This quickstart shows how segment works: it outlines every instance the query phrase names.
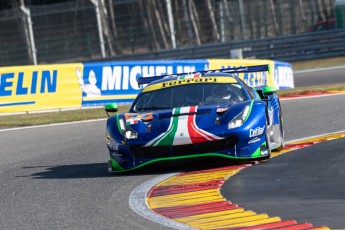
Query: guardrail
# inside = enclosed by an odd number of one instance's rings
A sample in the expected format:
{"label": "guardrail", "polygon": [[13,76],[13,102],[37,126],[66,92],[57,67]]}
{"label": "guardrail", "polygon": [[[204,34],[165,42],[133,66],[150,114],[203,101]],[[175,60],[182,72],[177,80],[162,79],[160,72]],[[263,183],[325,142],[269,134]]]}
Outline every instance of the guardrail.
{"label": "guardrail", "polygon": [[173,59],[189,59],[212,58],[230,58],[230,51],[236,49],[242,49],[243,58],[270,59],[285,61],[293,61],[340,56],[345,55],[345,29],[337,30],[305,33],[297,35],[293,35],[270,38],[264,39],[240,41],[197,46],[188,48],[184,48],[139,54],[123,55],[118,55],[106,60],[140,60]]}

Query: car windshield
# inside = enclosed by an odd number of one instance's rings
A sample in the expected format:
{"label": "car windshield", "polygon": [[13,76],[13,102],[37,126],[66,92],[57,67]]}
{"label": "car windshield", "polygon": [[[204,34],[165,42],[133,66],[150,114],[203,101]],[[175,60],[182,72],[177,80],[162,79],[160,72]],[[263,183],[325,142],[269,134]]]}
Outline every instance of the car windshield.
{"label": "car windshield", "polygon": [[170,87],[162,89],[146,92],[139,94],[137,98],[132,106],[132,110],[135,112],[159,110],[164,109],[170,109],[180,107],[188,106],[205,105],[228,104],[235,103],[240,101],[247,100],[247,97],[242,86],[238,84],[234,84],[224,83],[220,84],[214,83],[207,84],[203,83],[204,84],[193,84]]}

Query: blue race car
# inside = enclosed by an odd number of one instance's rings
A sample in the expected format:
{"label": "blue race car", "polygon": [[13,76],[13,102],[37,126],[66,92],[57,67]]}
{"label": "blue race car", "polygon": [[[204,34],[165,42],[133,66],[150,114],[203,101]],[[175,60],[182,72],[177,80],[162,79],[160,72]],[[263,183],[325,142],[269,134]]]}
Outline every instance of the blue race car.
{"label": "blue race car", "polygon": [[[264,160],[270,158],[272,149],[282,148],[284,144],[284,133],[282,123],[282,114],[279,99],[274,88],[266,86],[251,88],[238,78],[238,73],[244,73],[268,71],[268,65],[263,65],[208,71],[204,71],[187,74],[141,78],[137,79],[139,85],[147,84],[137,96],[127,113],[110,116],[107,121],[107,146],[109,150],[110,158],[107,169],[111,172],[126,171],[140,167],[156,161],[198,157],[216,156],[234,159],[253,160]],[[117,112],[116,104],[105,105],[106,112]]]}

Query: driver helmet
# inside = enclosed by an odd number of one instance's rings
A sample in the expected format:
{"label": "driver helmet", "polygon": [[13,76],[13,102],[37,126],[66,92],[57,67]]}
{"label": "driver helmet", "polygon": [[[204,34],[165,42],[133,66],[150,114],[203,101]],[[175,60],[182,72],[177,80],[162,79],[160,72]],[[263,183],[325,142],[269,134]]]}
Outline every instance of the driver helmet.
{"label": "driver helmet", "polygon": [[230,99],[231,97],[231,90],[229,85],[218,85],[213,88],[213,95],[215,98]]}

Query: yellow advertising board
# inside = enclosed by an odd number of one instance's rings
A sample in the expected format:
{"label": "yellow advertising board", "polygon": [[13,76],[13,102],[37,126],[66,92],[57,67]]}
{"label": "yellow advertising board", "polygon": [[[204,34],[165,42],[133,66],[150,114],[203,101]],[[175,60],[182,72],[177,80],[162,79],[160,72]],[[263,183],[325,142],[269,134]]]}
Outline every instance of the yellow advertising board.
{"label": "yellow advertising board", "polygon": [[234,67],[248,66],[263,65],[269,65],[270,72],[264,72],[244,73],[240,73],[239,76],[245,83],[252,87],[263,85],[267,85],[273,87],[275,86],[274,79],[274,61],[270,60],[260,60],[240,59],[208,59],[209,61],[209,68],[210,70],[215,69],[220,69]]}
{"label": "yellow advertising board", "polygon": [[6,67],[0,68],[0,113],[9,113],[31,111],[47,110],[59,108],[81,107],[82,93],[76,72],[77,67],[82,71],[83,67],[83,63],[75,63],[73,64],[49,65],[27,66]]}

